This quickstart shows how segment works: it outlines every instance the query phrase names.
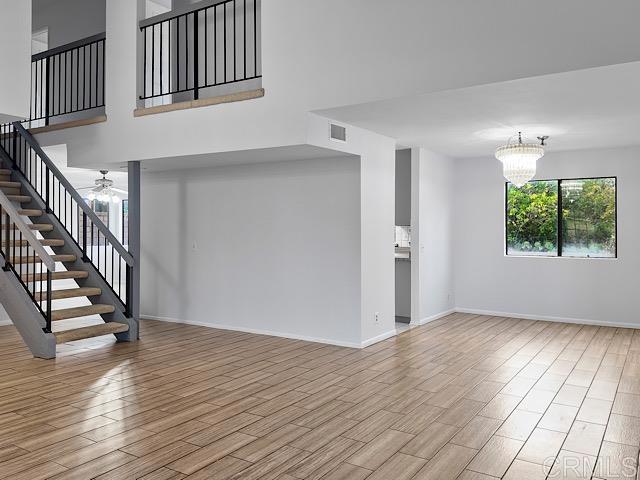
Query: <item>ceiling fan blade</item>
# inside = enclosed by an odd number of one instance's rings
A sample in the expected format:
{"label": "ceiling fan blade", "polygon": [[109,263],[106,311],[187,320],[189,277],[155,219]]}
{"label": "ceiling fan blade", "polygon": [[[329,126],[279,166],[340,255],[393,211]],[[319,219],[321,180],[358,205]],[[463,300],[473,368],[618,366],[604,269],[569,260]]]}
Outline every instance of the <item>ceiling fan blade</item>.
{"label": "ceiling fan blade", "polygon": [[95,187],[93,186],[87,186],[85,187],[80,187],[75,190],[78,190],[91,189]]}
{"label": "ceiling fan blade", "polygon": [[111,190],[121,193],[126,194],[128,195],[128,191],[120,189],[115,187],[111,187]]}

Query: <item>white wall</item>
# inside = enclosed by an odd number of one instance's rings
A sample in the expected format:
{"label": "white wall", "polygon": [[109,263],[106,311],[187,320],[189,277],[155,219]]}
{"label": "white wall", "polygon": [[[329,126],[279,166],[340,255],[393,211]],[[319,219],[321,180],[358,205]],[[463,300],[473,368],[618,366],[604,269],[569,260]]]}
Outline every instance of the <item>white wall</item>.
{"label": "white wall", "polygon": [[319,340],[354,346],[361,345],[361,228],[360,205],[360,159],[354,156],[332,159],[306,160],[190,170],[142,175],[142,316],[179,320],[217,326]]}
{"label": "white wall", "polygon": [[457,188],[453,178],[454,161],[447,157],[422,148],[413,148],[411,152],[412,158],[412,179],[414,183],[412,190],[412,322],[425,322],[451,312],[455,305],[453,266],[453,225],[454,217],[453,200],[454,192]]}
{"label": "white wall", "polygon": [[33,21],[32,30],[35,32],[47,27],[49,35],[49,49],[70,43],[105,31],[106,27],[105,17],[106,7],[105,0],[33,0]]}
{"label": "white wall", "polygon": [[638,274],[640,270],[640,250],[638,244],[640,229],[638,210],[640,203],[640,148],[628,148],[554,153],[552,148],[539,163],[537,179],[545,179],[602,176],[618,176],[618,259],[589,259],[510,257],[504,256],[504,183],[499,162],[492,158],[457,160],[455,167],[456,180],[455,265],[456,304],[458,308],[537,318],[560,319],[609,324],[640,326],[640,319],[637,313],[640,306]]}
{"label": "white wall", "polygon": [[31,50],[31,1],[0,0],[0,45],[4,46],[0,50],[0,123],[23,119],[29,117],[30,97]]}
{"label": "white wall", "polygon": [[[305,136],[305,113],[313,110],[525,77],[640,59],[640,52],[636,47],[640,35],[635,20],[640,12],[640,4],[634,0],[620,0],[615,9],[603,2],[578,0],[519,2],[515,8],[512,0],[493,1],[489,10],[482,2],[467,0],[461,2],[406,0],[389,9],[389,2],[365,0],[271,0],[262,2],[262,50],[264,98],[248,101],[136,118],[131,115],[136,106],[136,43],[139,37],[137,3],[130,0],[107,0],[107,63],[111,73],[107,75],[107,122],[74,130],[38,136],[43,142],[68,143],[63,137],[76,135],[70,145],[72,164],[107,163],[204,153],[301,144]],[[544,35],[521,35],[523,31],[537,32],[544,31]],[[554,15],[540,15],[547,8]],[[522,54],[543,51],[544,55]]]}
{"label": "white wall", "polygon": [[365,345],[395,334],[394,255],[395,186],[395,140],[357,127],[346,125],[347,142],[338,142],[330,140],[328,135],[329,119],[313,114],[308,114],[306,143],[323,148],[340,150],[350,154],[360,155],[360,191],[361,231],[362,341]]}

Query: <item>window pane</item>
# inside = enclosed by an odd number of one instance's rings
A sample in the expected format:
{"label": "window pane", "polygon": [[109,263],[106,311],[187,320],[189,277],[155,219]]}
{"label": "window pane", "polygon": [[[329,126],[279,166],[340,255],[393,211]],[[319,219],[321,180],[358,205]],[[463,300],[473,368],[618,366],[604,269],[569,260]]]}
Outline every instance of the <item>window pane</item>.
{"label": "window pane", "polygon": [[565,180],[561,182],[563,215],[562,230],[563,236],[562,255],[577,257],[616,257],[616,212],[615,197],[616,182],[614,178],[601,179]]}
{"label": "window pane", "polygon": [[507,185],[507,255],[517,255],[557,256],[558,224],[558,192],[557,181],[535,181],[530,182],[519,188],[511,184]]}

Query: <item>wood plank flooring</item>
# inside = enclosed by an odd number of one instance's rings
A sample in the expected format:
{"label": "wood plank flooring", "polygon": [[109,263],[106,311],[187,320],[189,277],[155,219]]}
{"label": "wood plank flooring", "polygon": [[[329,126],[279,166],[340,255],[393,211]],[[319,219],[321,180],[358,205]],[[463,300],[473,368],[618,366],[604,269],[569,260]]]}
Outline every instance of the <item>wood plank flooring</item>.
{"label": "wood plank flooring", "polygon": [[570,478],[636,479],[640,441],[640,330],[609,328],[461,314],[454,314],[361,350],[258,335],[143,320],[140,343],[120,344],[105,338],[62,345],[55,361],[33,359],[12,327],[0,327],[0,479],[124,479],[361,480],[470,480]]}

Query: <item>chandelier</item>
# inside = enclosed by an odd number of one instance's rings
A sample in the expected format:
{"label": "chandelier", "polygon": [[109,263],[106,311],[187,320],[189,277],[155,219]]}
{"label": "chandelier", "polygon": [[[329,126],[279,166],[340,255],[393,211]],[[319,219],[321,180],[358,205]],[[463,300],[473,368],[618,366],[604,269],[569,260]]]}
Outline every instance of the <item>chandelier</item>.
{"label": "chandelier", "polygon": [[518,143],[508,143],[496,149],[495,156],[503,165],[503,176],[510,182],[518,187],[521,187],[533,178],[536,172],[536,163],[544,154],[545,141],[549,136],[537,137],[541,142],[540,144],[522,143],[522,135],[520,131],[518,134]]}

